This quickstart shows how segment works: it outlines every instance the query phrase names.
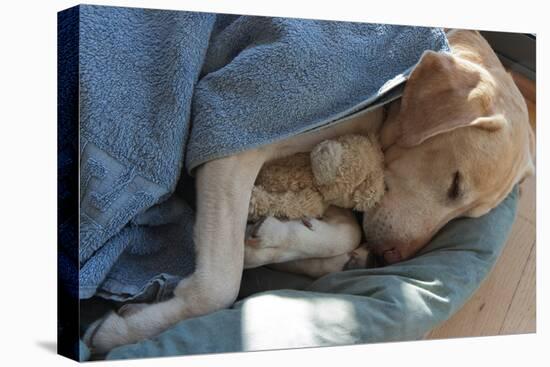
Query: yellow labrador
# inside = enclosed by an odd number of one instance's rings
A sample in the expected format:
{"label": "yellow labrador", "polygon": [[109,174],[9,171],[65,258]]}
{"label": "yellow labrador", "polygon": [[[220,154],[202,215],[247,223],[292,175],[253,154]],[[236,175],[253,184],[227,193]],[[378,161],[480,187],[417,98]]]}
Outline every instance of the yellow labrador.
{"label": "yellow labrador", "polygon": [[[448,221],[459,216],[480,216],[496,206],[522,178],[533,172],[534,138],[529,126],[526,105],[512,79],[505,71],[490,47],[478,32],[460,30],[448,34],[453,54],[426,53],[410,76],[400,103],[393,104],[379,133],[385,151],[387,192],[379,206],[364,215],[363,228],[372,250],[390,263],[409,258],[420,248]],[[358,245],[360,229],[350,212],[334,208],[321,220],[312,220],[311,230],[299,221],[281,222],[269,217],[256,229],[259,245],[247,248],[245,259],[245,233],[250,195],[257,173],[265,162],[279,157],[310,150],[321,141],[349,133],[362,134],[380,129],[384,115],[380,108],[365,115],[347,120],[332,126],[263,147],[206,163],[197,169],[197,219],[195,230],[197,260],[195,274],[179,283],[171,300],[155,304],[127,307],[121,312],[111,314],[90,327],[84,339],[96,352],[105,352],[117,346],[135,342],[154,336],[181,320],[206,314],[230,306],[237,297],[244,263],[249,267],[263,263],[282,262],[304,268],[297,261],[310,258],[328,258],[314,264],[321,273],[334,267],[329,261],[337,262],[340,267],[349,259],[348,253]]]}

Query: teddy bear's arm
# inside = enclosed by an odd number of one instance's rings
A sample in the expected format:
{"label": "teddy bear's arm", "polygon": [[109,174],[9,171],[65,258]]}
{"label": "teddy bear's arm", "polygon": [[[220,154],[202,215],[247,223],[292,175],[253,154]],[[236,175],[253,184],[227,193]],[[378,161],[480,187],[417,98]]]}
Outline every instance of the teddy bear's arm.
{"label": "teddy bear's arm", "polygon": [[249,207],[249,220],[255,221],[262,217],[271,216],[288,219],[297,219],[305,217],[320,217],[326,209],[326,205],[320,193],[309,187],[299,191],[275,192],[268,192],[261,186],[255,186],[253,189]]}
{"label": "teddy bear's arm", "polygon": [[336,180],[338,176],[338,168],[343,164],[344,149],[343,145],[338,141],[334,140],[325,140],[317,145],[310,154],[312,171],[317,185],[332,185]]}
{"label": "teddy bear's arm", "polygon": [[308,187],[313,187],[313,174],[311,170],[311,165],[309,153],[298,153],[291,156],[277,159],[264,165],[257,176],[255,183],[256,186],[262,186],[265,191],[272,192],[277,192],[298,191]]}

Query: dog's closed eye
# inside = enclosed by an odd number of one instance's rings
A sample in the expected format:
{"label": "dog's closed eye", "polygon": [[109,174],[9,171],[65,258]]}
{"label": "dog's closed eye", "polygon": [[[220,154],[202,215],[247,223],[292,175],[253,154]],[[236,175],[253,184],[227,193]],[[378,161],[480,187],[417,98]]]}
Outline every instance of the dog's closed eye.
{"label": "dog's closed eye", "polygon": [[453,176],[453,180],[447,194],[450,199],[452,200],[456,200],[460,197],[462,192],[460,182],[461,184],[461,175],[459,171],[456,171]]}

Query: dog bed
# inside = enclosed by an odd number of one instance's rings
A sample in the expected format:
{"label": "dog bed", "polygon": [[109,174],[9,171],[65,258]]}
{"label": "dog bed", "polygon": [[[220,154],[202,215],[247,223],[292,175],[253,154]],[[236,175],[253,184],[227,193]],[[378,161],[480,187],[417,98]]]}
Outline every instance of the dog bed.
{"label": "dog bed", "polygon": [[244,297],[231,308],[201,317],[183,321],[154,338],[132,345],[116,348],[107,355],[107,359],[117,359],[222,352],[231,352],[356,344],[420,339],[433,328],[450,317],[468,300],[491,270],[503,248],[515,217],[518,192],[517,187],[499,206],[480,218],[458,218],[447,224],[425,248],[413,259],[385,267],[334,273],[311,282],[308,278],[281,273],[264,268],[246,271],[241,292]]}

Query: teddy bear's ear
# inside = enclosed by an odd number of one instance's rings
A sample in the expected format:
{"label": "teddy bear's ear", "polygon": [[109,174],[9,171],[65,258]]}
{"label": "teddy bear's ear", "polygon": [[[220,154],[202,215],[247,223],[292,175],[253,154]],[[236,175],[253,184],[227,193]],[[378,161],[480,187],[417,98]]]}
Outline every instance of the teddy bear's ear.
{"label": "teddy bear's ear", "polygon": [[317,185],[328,185],[333,183],[337,176],[338,168],[342,164],[343,154],[343,147],[341,143],[333,140],[326,140],[317,145],[312,151],[310,155],[311,159],[312,169]]}

